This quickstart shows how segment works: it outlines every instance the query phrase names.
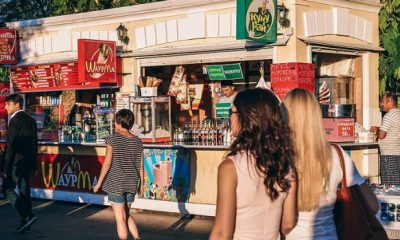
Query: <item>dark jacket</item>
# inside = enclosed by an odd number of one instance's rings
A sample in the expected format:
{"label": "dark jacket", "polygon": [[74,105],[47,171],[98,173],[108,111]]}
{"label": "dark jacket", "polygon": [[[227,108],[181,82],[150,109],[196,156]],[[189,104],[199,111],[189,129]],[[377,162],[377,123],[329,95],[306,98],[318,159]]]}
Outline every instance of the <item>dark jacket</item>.
{"label": "dark jacket", "polygon": [[31,174],[35,172],[37,168],[37,163],[38,159],[37,154],[38,149],[37,132],[37,127],[36,122],[33,118],[23,111],[20,111],[14,115],[11,119],[7,130],[6,141],[6,152],[4,160],[4,163],[1,164],[2,170],[10,177],[14,168],[15,170],[15,176],[25,176]]}

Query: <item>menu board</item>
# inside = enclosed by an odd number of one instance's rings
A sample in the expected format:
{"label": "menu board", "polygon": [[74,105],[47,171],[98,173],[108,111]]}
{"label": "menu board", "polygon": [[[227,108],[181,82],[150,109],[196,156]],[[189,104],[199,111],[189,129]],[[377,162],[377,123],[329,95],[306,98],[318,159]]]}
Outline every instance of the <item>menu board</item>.
{"label": "menu board", "polygon": [[64,88],[69,87],[75,85],[81,85],[78,80],[78,66],[77,62],[71,62],[69,63],[46,64],[44,65],[36,65],[17,67],[11,67],[10,71],[11,73],[11,80],[13,84],[14,90],[18,92],[29,90],[38,90]]}

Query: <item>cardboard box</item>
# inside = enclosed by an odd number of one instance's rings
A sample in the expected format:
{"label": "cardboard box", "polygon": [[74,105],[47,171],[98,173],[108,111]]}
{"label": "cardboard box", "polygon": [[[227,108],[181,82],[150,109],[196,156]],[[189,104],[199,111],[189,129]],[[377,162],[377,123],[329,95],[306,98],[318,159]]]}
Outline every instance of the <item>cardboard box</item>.
{"label": "cardboard box", "polygon": [[147,97],[150,96],[157,96],[157,87],[143,87],[139,90],[141,90],[141,96]]}
{"label": "cardboard box", "polygon": [[331,142],[351,142],[355,141],[355,129],[354,118],[323,118],[323,122],[325,129],[327,140]]}

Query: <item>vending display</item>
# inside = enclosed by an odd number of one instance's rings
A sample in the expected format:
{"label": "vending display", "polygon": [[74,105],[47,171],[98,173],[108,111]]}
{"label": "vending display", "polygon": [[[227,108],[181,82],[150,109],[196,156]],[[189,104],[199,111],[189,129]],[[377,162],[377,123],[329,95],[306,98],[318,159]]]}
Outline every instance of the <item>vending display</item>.
{"label": "vending display", "polygon": [[129,100],[130,109],[132,110],[135,115],[135,119],[138,125],[139,129],[140,135],[139,135],[143,142],[167,142],[171,141],[171,101],[169,96],[141,97],[131,96]]}

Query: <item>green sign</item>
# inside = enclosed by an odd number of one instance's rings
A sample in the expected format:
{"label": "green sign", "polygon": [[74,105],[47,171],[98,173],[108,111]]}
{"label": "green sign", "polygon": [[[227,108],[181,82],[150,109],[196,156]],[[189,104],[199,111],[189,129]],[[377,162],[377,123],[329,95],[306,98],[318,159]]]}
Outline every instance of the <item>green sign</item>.
{"label": "green sign", "polygon": [[234,64],[216,65],[207,65],[207,69],[208,75],[210,80],[226,80],[243,79],[243,74],[241,69],[241,65],[238,63]]}
{"label": "green sign", "polygon": [[277,39],[277,13],[276,8],[277,4],[277,0],[237,0],[237,20],[236,39],[248,39],[261,42],[270,43],[275,43]]}
{"label": "green sign", "polygon": [[220,119],[224,119],[229,118],[229,110],[231,107],[231,103],[227,102],[229,103],[217,103],[216,106],[216,118]]}

